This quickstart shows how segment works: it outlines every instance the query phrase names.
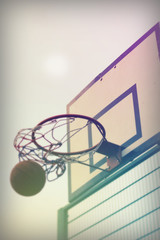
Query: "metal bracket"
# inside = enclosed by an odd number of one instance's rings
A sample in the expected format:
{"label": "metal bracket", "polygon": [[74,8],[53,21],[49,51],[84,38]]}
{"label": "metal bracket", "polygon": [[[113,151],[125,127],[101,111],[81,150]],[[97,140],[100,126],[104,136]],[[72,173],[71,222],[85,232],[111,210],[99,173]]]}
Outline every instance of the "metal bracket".
{"label": "metal bracket", "polygon": [[109,157],[114,156],[121,150],[121,146],[115,144],[107,141],[108,140],[104,140],[96,152],[100,153]]}
{"label": "metal bracket", "polygon": [[96,152],[97,152],[106,156],[107,165],[108,167],[107,166],[107,171],[111,171],[114,168],[119,165],[122,159],[121,153],[122,149],[122,147],[113,143],[109,142],[106,140],[104,140]]}

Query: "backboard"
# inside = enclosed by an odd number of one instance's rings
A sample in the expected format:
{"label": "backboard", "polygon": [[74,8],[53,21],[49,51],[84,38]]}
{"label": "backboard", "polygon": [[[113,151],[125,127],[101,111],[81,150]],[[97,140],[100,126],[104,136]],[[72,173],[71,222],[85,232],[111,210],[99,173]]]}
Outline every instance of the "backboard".
{"label": "backboard", "polygon": [[[137,157],[160,142],[160,115],[159,111],[160,95],[160,27],[158,22],[156,25],[145,34],[119,57],[108,67],[101,73],[67,105],[67,114],[82,114],[96,119],[103,125],[106,131],[106,136],[107,140],[123,147],[122,154],[122,160],[120,164],[116,165],[111,171],[105,172],[87,167],[76,163],[69,164],[68,174],[69,184],[69,200],[72,201],[93,186]],[[107,167],[107,160],[104,155],[96,153],[93,158],[88,159],[89,164],[106,169]],[[90,128],[88,131],[84,133],[88,135],[88,141],[86,144],[86,148],[91,147],[96,137]],[[78,145],[82,144],[83,136],[76,140]],[[70,147],[76,145],[70,138],[69,145]]]}

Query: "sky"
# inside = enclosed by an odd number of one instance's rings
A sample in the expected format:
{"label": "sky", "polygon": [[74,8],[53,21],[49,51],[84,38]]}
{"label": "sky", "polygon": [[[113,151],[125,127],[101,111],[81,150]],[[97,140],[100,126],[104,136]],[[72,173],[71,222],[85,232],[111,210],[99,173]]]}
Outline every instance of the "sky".
{"label": "sky", "polygon": [[56,239],[57,233],[57,210],[68,203],[68,193],[67,172],[55,182],[47,182],[41,192],[35,196],[31,197],[23,197],[15,193],[11,187],[9,181],[11,169],[18,163],[18,154],[13,145],[13,141],[18,131],[23,128],[33,127],[38,123],[44,119],[56,115],[66,113],[66,105],[101,72],[155,24],[160,21],[160,4],[157,0],[113,1],[103,0],[87,1],[61,1],[12,1],[2,1],[0,13],[1,17],[1,102],[1,151],[2,153],[0,173],[1,181],[1,202],[0,206],[1,216],[0,233],[1,239],[8,240],[29,240]]}

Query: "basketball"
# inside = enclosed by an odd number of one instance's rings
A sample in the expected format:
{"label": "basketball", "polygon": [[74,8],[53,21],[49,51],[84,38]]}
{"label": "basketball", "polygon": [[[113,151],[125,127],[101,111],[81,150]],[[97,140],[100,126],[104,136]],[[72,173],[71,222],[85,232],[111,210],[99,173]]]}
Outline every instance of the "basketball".
{"label": "basketball", "polygon": [[45,172],[41,166],[37,163],[33,161],[29,160],[27,161],[22,161],[15,165],[11,172],[10,179],[11,185],[14,190],[21,195],[26,196],[32,196],[40,192],[44,186],[46,181]]}

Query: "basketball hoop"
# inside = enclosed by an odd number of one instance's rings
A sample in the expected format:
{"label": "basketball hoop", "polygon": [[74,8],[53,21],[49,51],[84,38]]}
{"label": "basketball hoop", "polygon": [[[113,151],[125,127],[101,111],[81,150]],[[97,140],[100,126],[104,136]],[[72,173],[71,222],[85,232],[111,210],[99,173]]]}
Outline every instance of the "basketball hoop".
{"label": "basketball hoop", "polygon": [[[96,120],[87,116],[75,114],[62,114],[64,115],[59,115],[45,119],[32,129],[32,128],[23,129],[19,131],[14,141],[14,146],[19,153],[19,157],[20,161],[32,160],[38,162],[42,165],[46,172],[49,181],[54,180],[63,175],[66,169],[65,163],[78,163],[95,168],[101,170],[105,171],[105,170],[91,165],[85,162],[92,156],[97,152],[105,155],[109,157],[117,152],[120,152],[120,147],[115,144],[109,143],[106,139],[106,133],[104,128],[102,124]],[[96,131],[98,136],[95,140],[94,144],[90,142],[90,146],[87,148],[83,148],[84,143],[89,141],[83,138],[89,135],[85,133],[90,132],[90,135],[95,132]],[[72,138],[72,140],[75,143],[73,149],[70,143]],[[55,177],[50,177],[52,175]],[[84,132],[85,134],[81,134]]]}

